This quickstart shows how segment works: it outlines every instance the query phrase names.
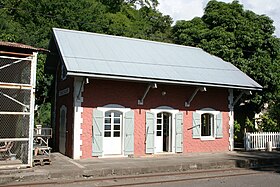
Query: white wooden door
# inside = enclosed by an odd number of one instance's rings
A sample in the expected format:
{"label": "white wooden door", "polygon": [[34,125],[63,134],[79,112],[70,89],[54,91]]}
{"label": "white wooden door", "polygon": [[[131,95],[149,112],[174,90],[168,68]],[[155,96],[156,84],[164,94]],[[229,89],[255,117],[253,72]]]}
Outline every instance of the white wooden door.
{"label": "white wooden door", "polygon": [[117,111],[107,111],[109,112],[105,112],[104,125],[104,130],[103,147],[103,151],[104,155],[121,155],[122,153],[122,113]]}
{"label": "white wooden door", "polygon": [[59,135],[59,151],[63,154],[65,154],[66,148],[65,149],[66,145],[66,120],[67,110],[65,106],[63,105],[60,109],[60,118]]}
{"label": "white wooden door", "polygon": [[155,153],[159,153],[163,152],[163,113],[159,113],[158,112],[156,121],[155,134]]}

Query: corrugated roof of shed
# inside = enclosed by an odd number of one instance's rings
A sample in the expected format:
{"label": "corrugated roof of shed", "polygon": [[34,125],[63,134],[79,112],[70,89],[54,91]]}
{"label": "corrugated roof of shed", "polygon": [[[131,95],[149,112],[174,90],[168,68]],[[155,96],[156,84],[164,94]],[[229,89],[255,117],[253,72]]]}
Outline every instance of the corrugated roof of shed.
{"label": "corrugated roof of shed", "polygon": [[48,50],[41,48],[37,48],[27,45],[19,43],[9,42],[4,41],[0,41],[0,46],[10,47],[17,48],[26,49],[34,51],[42,51],[47,52]]}
{"label": "corrugated roof of shed", "polygon": [[209,86],[235,88],[259,90],[262,88],[260,85],[230,63],[208,53],[199,48],[178,45],[116,36],[77,31],[53,28],[56,43],[64,62],[69,76],[71,75],[131,80],[183,84]]}

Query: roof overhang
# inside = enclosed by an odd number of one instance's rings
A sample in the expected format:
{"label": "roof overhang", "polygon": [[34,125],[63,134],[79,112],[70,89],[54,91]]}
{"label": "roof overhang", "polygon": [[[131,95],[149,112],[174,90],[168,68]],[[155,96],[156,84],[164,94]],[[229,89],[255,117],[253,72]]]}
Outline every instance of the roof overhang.
{"label": "roof overhang", "polygon": [[102,74],[95,74],[83,72],[71,72],[67,71],[67,76],[75,76],[93,78],[98,79],[117,80],[123,81],[142,82],[150,82],[166,84],[188,85],[193,86],[215,87],[218,88],[238,89],[243,90],[252,90],[261,91],[262,87],[252,87],[236,85],[219,84],[215,83],[203,82],[181,81],[177,80],[159,79],[150,78],[144,77],[139,77],[125,76]]}

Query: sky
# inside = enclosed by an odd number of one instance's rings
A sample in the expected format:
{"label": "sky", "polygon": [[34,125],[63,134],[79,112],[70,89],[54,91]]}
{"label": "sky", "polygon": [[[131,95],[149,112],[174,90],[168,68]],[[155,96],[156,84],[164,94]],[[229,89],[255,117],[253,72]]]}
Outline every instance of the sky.
{"label": "sky", "polygon": [[[171,16],[175,22],[178,20],[190,20],[195,17],[200,17],[204,14],[203,13],[205,7],[209,1],[210,0],[158,0],[160,4],[159,4],[158,8],[163,14]],[[239,3],[243,5],[246,10],[250,10],[260,15],[264,14],[268,16],[274,21],[274,25],[276,28],[275,34],[279,39],[280,37],[280,0],[239,0]],[[229,3],[227,2],[232,2],[232,0],[218,0]]]}

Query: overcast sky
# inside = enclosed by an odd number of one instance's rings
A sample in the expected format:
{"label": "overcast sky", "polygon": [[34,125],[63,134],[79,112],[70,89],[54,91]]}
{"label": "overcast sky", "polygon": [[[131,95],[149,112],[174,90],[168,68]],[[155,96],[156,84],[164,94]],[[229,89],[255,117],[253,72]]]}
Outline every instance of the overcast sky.
{"label": "overcast sky", "polygon": [[[164,14],[169,15],[173,18],[174,22],[178,20],[190,20],[193,18],[197,16],[201,17],[203,14],[204,9],[207,4],[209,0],[158,0],[160,4],[157,8]],[[274,25],[276,28],[276,33],[277,37],[280,37],[280,0],[239,0],[239,3],[243,5],[245,9],[251,10],[256,13],[259,14],[264,14],[268,16],[274,21]],[[218,1],[228,2],[232,2],[232,0],[220,0]]]}

